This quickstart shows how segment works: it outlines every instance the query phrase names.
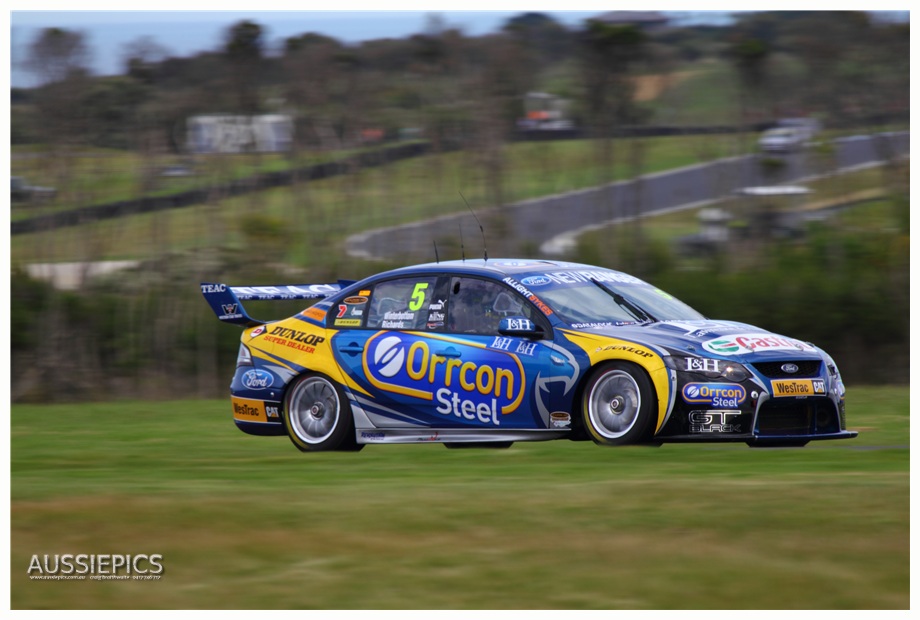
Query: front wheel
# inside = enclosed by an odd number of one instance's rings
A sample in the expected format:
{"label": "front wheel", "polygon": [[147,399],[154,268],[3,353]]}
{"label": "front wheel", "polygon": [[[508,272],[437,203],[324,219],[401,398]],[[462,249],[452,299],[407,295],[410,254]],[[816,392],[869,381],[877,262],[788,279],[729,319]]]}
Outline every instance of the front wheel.
{"label": "front wheel", "polygon": [[650,439],[652,434],[656,401],[652,384],[647,374],[636,365],[624,362],[612,362],[598,367],[585,387],[582,405],[583,422],[595,443],[603,445],[621,445],[641,443]]}
{"label": "front wheel", "polygon": [[350,406],[340,388],[330,379],[323,374],[305,374],[293,382],[286,393],[283,419],[290,439],[301,451],[327,451],[350,447],[349,434],[354,435],[353,419]]}

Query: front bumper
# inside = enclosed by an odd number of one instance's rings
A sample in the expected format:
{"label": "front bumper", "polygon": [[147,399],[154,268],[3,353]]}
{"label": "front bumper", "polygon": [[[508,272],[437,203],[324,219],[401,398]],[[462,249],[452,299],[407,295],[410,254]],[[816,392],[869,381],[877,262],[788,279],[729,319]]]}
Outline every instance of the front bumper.
{"label": "front bumper", "polygon": [[675,402],[664,426],[653,439],[658,442],[744,442],[750,445],[803,445],[809,441],[854,438],[859,433],[847,430],[844,391],[837,375],[831,376],[822,360],[812,359],[797,359],[795,365],[800,368],[799,373],[790,377],[781,368],[786,359],[762,360],[745,365],[752,377],[739,383],[707,379],[697,373],[672,371],[672,385],[676,392]]}
{"label": "front bumper", "polygon": [[674,417],[664,433],[655,438],[663,442],[744,442],[750,445],[803,445],[809,441],[854,438],[858,433],[846,429],[845,408],[843,402],[828,396],[797,398],[765,398],[759,401],[753,410],[717,411],[713,410],[703,411],[697,410],[681,413]]}

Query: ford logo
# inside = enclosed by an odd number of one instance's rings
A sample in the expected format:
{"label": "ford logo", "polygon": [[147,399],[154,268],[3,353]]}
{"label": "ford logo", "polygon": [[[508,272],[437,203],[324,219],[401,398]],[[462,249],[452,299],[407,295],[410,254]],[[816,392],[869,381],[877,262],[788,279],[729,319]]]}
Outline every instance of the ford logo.
{"label": "ford logo", "polygon": [[544,276],[530,276],[522,279],[521,282],[527,286],[540,286],[545,285],[550,283],[551,281],[548,277]]}
{"label": "ford logo", "polygon": [[273,385],[273,376],[268,372],[258,369],[253,369],[244,373],[241,380],[244,387],[254,390],[259,390],[267,388]]}
{"label": "ford logo", "polygon": [[782,371],[788,374],[794,374],[798,372],[800,368],[796,364],[790,363],[786,363],[781,366]]}

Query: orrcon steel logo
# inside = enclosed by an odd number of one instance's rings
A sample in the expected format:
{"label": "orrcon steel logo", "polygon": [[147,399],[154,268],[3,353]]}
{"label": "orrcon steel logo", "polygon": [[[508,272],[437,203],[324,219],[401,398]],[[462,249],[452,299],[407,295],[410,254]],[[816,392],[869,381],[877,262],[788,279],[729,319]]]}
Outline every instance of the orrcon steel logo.
{"label": "orrcon steel logo", "polygon": [[437,403],[436,412],[472,422],[497,426],[501,424],[501,416],[514,412],[522,402],[526,388],[523,365],[514,353],[490,349],[478,344],[447,338],[422,338],[411,335],[386,335],[382,332],[369,340],[365,349],[363,361],[365,376],[375,388],[395,395]]}
{"label": "orrcon steel logo", "polygon": [[739,384],[717,383],[689,383],[682,389],[682,395],[685,402],[695,404],[705,404],[720,408],[738,408],[747,395],[746,389]]}
{"label": "orrcon steel logo", "polygon": [[755,333],[751,334],[734,334],[709,340],[703,343],[703,348],[708,352],[721,355],[732,355],[748,353],[766,350],[778,350],[815,351],[815,348],[803,342],[793,339],[766,333]]}

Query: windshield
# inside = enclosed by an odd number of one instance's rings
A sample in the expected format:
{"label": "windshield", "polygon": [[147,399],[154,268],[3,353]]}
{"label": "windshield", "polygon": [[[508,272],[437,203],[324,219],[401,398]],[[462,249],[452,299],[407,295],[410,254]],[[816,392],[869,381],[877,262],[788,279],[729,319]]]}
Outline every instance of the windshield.
{"label": "windshield", "polygon": [[705,320],[702,315],[674,297],[654,287],[647,285],[614,285],[607,281],[600,286],[592,281],[576,286],[561,287],[541,291],[540,296],[553,310],[559,318],[575,327],[588,327],[604,325],[620,325],[643,322],[650,320],[664,321],[679,320]]}

